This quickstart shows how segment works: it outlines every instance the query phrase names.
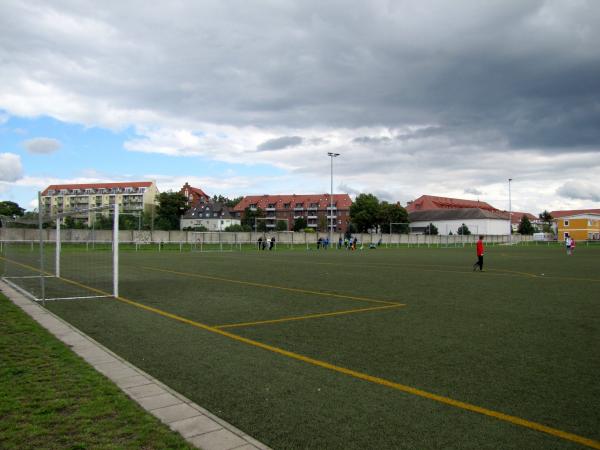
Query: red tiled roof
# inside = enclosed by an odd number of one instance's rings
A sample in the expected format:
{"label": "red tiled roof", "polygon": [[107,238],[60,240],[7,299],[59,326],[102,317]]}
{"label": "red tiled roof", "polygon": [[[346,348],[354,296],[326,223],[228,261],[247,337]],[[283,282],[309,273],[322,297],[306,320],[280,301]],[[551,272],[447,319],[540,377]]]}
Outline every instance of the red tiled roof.
{"label": "red tiled roof", "polygon": [[200,199],[201,198],[210,199],[210,198],[202,189],[190,186],[187,182],[186,182],[180,190],[181,194],[185,195],[185,191],[187,188],[189,194],[191,193],[193,198],[191,203],[194,203]]}
{"label": "red tiled roof", "polygon": [[557,218],[581,214],[600,214],[600,209],[580,209],[578,210],[567,210],[551,211],[550,214],[553,218]]}
{"label": "red tiled roof", "polygon": [[46,188],[42,193],[42,195],[46,195],[49,190],[59,191],[63,189],[71,190],[76,189],[98,189],[105,188],[103,189],[121,188],[132,187],[136,188],[143,187],[148,187],[152,185],[152,182],[148,181],[144,181],[142,182],[128,182],[106,183],[98,183],[76,184],[69,184],[51,185]]}
{"label": "red tiled roof", "polygon": [[531,213],[523,212],[512,211],[511,214],[511,222],[514,223],[520,223],[521,221],[523,216],[527,216],[530,221],[537,220],[537,217]]}
{"label": "red tiled roof", "polygon": [[490,211],[498,211],[498,209],[485,202],[470,200],[433,196],[429,195],[424,195],[413,201],[408,203],[406,208],[407,212],[411,212],[424,210],[447,209],[473,208],[477,208]]}
{"label": "red tiled roof", "polygon": [[[314,194],[302,195],[287,195],[271,195],[245,196],[233,209],[233,211],[242,212],[248,207],[253,204],[264,210],[270,204],[275,204],[275,209],[284,209],[282,205],[289,203],[292,210],[298,203],[302,203],[304,208],[308,207],[313,203],[317,203],[319,209],[324,209],[330,205],[330,194]],[[338,209],[349,209],[352,203],[348,194],[334,194],[333,199],[334,203]]]}

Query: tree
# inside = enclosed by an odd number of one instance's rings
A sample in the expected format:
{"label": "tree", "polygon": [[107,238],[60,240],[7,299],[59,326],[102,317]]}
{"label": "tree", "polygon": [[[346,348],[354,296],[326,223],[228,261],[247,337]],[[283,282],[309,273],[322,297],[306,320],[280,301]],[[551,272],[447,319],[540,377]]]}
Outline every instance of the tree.
{"label": "tree", "polygon": [[266,224],[264,220],[255,221],[256,218],[265,218],[265,212],[260,208],[252,209],[249,207],[245,208],[241,222],[242,225],[246,225],[254,229],[256,224],[257,231],[266,231]]}
{"label": "tree", "polygon": [[231,199],[225,196],[221,195],[213,195],[212,200],[213,202],[217,202],[222,204],[230,208],[232,208],[236,206],[244,197],[242,196]]}
{"label": "tree", "polygon": [[378,226],[380,225],[382,232],[389,233],[391,229],[389,225],[393,223],[391,230],[391,232],[409,233],[408,221],[408,214],[405,208],[404,208],[398,204],[391,204],[385,201],[382,201],[379,206],[379,213],[377,219]]}
{"label": "tree", "polygon": [[102,214],[103,215],[98,215],[95,221],[94,220],[93,228],[96,229],[101,230],[105,230],[112,229],[113,227],[113,217],[111,216],[106,215]]}
{"label": "tree", "polygon": [[23,216],[26,211],[16,203],[11,201],[2,201],[0,204],[0,215],[13,217],[14,216]]}
{"label": "tree", "polygon": [[519,224],[518,228],[518,232],[523,235],[532,235],[534,232],[534,228],[526,215],[523,215]]}
{"label": "tree", "polygon": [[331,221],[327,219],[328,218],[324,215],[320,215],[318,221],[319,219],[319,231],[323,232],[327,232],[329,229]]}
{"label": "tree", "polygon": [[424,234],[427,235],[438,235],[438,228],[432,223],[431,222],[425,230]]}
{"label": "tree", "polygon": [[305,218],[303,217],[299,217],[294,220],[293,231],[299,232],[306,228],[307,228],[307,222]]}
{"label": "tree", "polygon": [[179,230],[180,217],[184,214],[187,209],[187,198],[182,194],[178,192],[166,192],[164,193],[160,193],[157,198],[159,204],[156,211],[155,227],[161,230]]}
{"label": "tree", "polygon": [[229,226],[224,229],[225,232],[247,232],[252,230],[251,226],[245,225],[234,224]]}
{"label": "tree", "polygon": [[276,223],[275,231],[287,231],[288,229],[288,225],[286,221],[282,220],[278,220]]}
{"label": "tree", "polygon": [[466,224],[463,223],[459,228],[457,232],[457,234],[462,235],[470,235],[471,233]]}
{"label": "tree", "polygon": [[377,225],[380,210],[378,198],[372,194],[360,194],[350,207],[349,213],[353,223],[354,223],[360,232],[365,232]]}
{"label": "tree", "polygon": [[543,212],[539,214],[539,218],[543,223],[543,231],[546,232],[553,232],[552,226],[553,218],[551,214],[546,210],[543,211]]}
{"label": "tree", "polygon": [[75,219],[70,216],[66,216],[64,222],[64,228],[69,229],[82,229],[86,228],[86,227],[82,220]]}

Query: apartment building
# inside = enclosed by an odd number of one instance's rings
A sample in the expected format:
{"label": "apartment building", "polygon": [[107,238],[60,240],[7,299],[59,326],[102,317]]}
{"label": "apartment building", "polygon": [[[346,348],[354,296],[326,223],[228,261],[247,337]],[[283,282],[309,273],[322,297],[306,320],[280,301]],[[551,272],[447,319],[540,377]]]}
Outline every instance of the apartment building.
{"label": "apartment building", "polygon": [[559,241],[564,241],[567,236],[579,241],[586,240],[600,240],[600,209],[582,209],[580,210],[573,210],[551,211],[550,213],[554,221],[554,228]]}
{"label": "apartment building", "polygon": [[[156,203],[158,190],[154,182],[150,181],[136,182],[106,183],[49,185],[41,194],[41,202],[40,209],[43,215],[51,216],[65,212],[74,212],[73,217],[87,224],[93,223],[97,214],[102,214],[102,212],[90,211],[90,208],[105,207],[116,204],[120,207],[119,212],[137,214],[145,211],[150,212]],[[109,214],[108,209],[103,214]]]}
{"label": "apartment building", "polygon": [[[316,230],[327,231],[333,223],[333,231],[340,232],[345,232],[350,221],[349,210],[352,202],[348,194],[334,194],[332,199],[330,194],[319,194],[299,195],[294,194],[290,195],[276,195],[246,196],[233,208],[232,215],[241,219],[246,208],[255,211],[259,208],[265,212],[266,229],[271,230],[275,228],[278,221],[286,221],[288,230],[292,230],[295,219],[302,217],[306,219],[307,226]],[[333,207],[330,205],[333,198]]]}

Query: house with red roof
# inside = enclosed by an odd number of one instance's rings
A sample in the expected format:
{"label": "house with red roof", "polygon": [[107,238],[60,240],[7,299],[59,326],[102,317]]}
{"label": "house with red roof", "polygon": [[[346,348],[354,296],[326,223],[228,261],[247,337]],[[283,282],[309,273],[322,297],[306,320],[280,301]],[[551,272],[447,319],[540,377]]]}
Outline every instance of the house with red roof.
{"label": "house with red roof", "polygon": [[577,241],[586,240],[600,240],[600,209],[580,209],[578,210],[567,210],[551,211],[550,214],[554,221],[554,226],[558,240],[563,241],[569,236]]}
{"label": "house with red roof", "polygon": [[[52,216],[58,214],[72,212],[74,218],[80,220],[86,224],[92,224],[98,214],[109,214],[109,206],[116,204],[120,206],[120,213],[139,214],[145,211],[149,211],[155,206],[158,190],[154,181],[140,181],[138,182],[94,183],[72,184],[61,184],[51,185],[42,191],[40,210],[43,215]],[[98,212],[97,208],[106,208],[106,210]],[[89,210],[96,207],[96,210]]]}
{"label": "house with red roof", "polygon": [[210,197],[200,188],[190,186],[187,181],[180,190],[180,193],[186,197],[187,201],[187,206],[194,205],[197,203],[207,203],[210,201]]}
{"label": "house with red roof", "polygon": [[443,209],[454,209],[475,208],[490,211],[499,211],[498,209],[485,202],[470,200],[427,195],[423,195],[420,197],[407,203],[406,209],[408,213],[419,211]]}
{"label": "house with red roof", "polygon": [[[340,232],[345,232],[350,221],[349,212],[352,201],[348,194],[336,194],[332,195],[326,194],[315,194],[299,195],[295,194],[279,195],[265,195],[245,196],[233,209],[233,213],[236,217],[243,218],[244,211],[248,208],[253,211],[260,209],[264,211],[266,224],[268,230],[274,229],[278,221],[287,221],[288,230],[292,230],[295,220],[300,217],[305,218],[309,228],[327,232],[333,223],[333,231]],[[333,207],[330,206],[333,199]]]}
{"label": "house with red roof", "polygon": [[479,201],[427,195],[422,196],[409,202],[406,207],[410,223],[411,231],[415,233],[426,233],[432,223],[441,235],[457,234],[464,224],[472,234],[495,235],[508,235],[511,228],[508,213],[500,210],[485,202]]}

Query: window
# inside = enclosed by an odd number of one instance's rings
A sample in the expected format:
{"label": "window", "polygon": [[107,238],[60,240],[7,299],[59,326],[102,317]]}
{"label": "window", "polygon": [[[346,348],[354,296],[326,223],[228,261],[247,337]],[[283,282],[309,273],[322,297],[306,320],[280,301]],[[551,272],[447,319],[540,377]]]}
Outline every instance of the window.
{"label": "window", "polygon": [[285,209],[289,209],[291,205],[290,203],[285,203],[284,206]]}
{"label": "window", "polygon": [[568,227],[569,225],[569,220],[564,220],[563,222],[565,227]]}

